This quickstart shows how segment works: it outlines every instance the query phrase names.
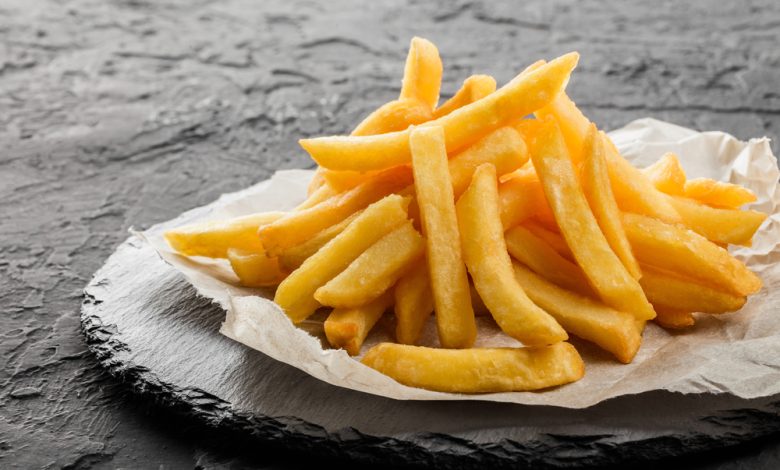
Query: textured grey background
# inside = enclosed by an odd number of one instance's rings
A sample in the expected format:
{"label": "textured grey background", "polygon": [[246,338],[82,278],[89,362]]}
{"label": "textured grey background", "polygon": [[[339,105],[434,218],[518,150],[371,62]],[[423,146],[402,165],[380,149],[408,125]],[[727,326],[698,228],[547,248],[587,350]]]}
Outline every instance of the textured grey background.
{"label": "textured grey background", "polygon": [[[445,65],[444,93],[452,93],[471,72],[491,73],[502,83],[535,59],[578,49],[583,58],[568,89],[587,114],[604,128],[615,128],[635,118],[651,116],[702,130],[724,130],[742,138],[777,135],[780,124],[780,6],[775,2],[613,2],[535,1],[486,3],[441,1],[208,1],[3,0],[0,4],[0,372],[0,468],[237,468],[245,465],[275,468],[292,457],[227,438],[128,395],[121,385],[101,372],[87,352],[77,326],[82,287],[132,226],[143,228],[269,176],[276,169],[310,166],[295,140],[301,136],[344,132],[371,109],[397,95],[407,42],[415,34],[430,38],[439,46]],[[724,462],[725,454],[702,456],[683,463],[704,468],[772,468],[780,463],[780,438],[742,448],[736,461]]]}

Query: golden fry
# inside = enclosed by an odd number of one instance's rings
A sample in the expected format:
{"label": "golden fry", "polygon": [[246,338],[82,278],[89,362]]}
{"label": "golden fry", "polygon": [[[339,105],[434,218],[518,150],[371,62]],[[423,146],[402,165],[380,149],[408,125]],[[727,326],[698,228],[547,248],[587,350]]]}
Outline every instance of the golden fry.
{"label": "golden fry", "polygon": [[544,214],[551,213],[540,182],[534,173],[532,177],[513,177],[499,184],[499,196],[502,225],[506,229],[511,228],[531,218]]}
{"label": "golden fry", "polygon": [[287,214],[283,212],[267,212],[224,220],[209,221],[176,228],[165,232],[164,236],[169,245],[182,255],[191,256],[201,256],[215,258],[226,258],[228,249],[235,248],[249,252],[259,253],[263,252],[263,246],[257,234],[259,228],[280,219]]}
{"label": "golden fry", "polygon": [[395,287],[395,303],[394,307],[396,319],[396,341],[403,344],[416,344],[419,339],[423,326],[434,310],[434,301],[431,291],[430,278],[428,272],[428,267],[424,258],[417,261],[413,267],[399,279]]}
{"label": "golden fry", "polygon": [[354,356],[359,354],[360,349],[368,334],[386,310],[392,306],[393,296],[389,292],[374,300],[370,303],[362,306],[350,308],[337,308],[331,311],[324,324],[324,330],[329,343],[332,347],[346,350],[349,355]]}
{"label": "golden fry", "polygon": [[[454,152],[469,145],[494,130],[549,103],[564,87],[578,60],[578,54],[571,53],[560,57],[532,72],[517,77],[502,88],[480,100],[465,106],[445,116],[425,123],[420,127],[439,126],[444,128],[447,152]],[[329,169],[342,170],[369,171],[408,164],[412,159],[409,140],[410,130],[406,130],[377,136],[336,136],[299,140],[300,144],[318,164]]]}
{"label": "golden fry", "polygon": [[248,287],[258,287],[276,285],[280,283],[287,274],[280,267],[277,259],[269,256],[262,252],[254,252],[233,248],[227,249],[227,256],[233,270],[240,280],[241,285]]}
{"label": "golden fry", "polygon": [[341,308],[350,308],[364,305],[375,299],[392,286],[411,265],[424,254],[425,242],[422,237],[414,228],[411,222],[407,222],[381,238],[358,257],[342,272],[316,291],[314,295],[315,299],[323,305]]}
{"label": "golden fry", "polygon": [[500,328],[508,335],[530,346],[546,345],[566,340],[568,336],[561,326],[546,312],[531,301],[515,278],[510,260],[504,240],[498,205],[498,195],[495,168],[489,164],[484,164],[478,168],[469,187],[458,201],[456,208],[461,236],[461,244],[465,261],[477,291]]}
{"label": "golden fry", "polygon": [[545,120],[541,132],[531,143],[532,160],[541,181],[546,196],[562,234],[579,265],[585,273],[595,291],[606,304],[618,310],[634,314],[638,320],[646,320],[655,317],[655,312],[645,297],[640,285],[629,273],[609,245],[588,205],[559,130],[554,120]]}
{"label": "golden fry", "polygon": [[653,304],[657,311],[658,307],[666,309],[677,309],[681,311],[710,313],[715,314],[736,311],[743,307],[746,302],[746,297],[731,294],[669,272],[645,266],[643,270],[643,276],[640,282],[649,301]]}
{"label": "golden fry", "polygon": [[357,136],[378,135],[407,129],[411,125],[417,125],[428,121],[433,118],[433,113],[429,104],[415,98],[409,98],[390,101],[377,109],[364,119],[353,131],[350,135]]}
{"label": "golden fry", "polygon": [[302,243],[283,250],[278,256],[278,260],[281,267],[288,271],[292,271],[298,268],[303,262],[314,254],[328,242],[334,238],[344,230],[363,211],[358,211],[347,218],[333,225],[322,230],[306,241]]}
{"label": "golden fry", "polygon": [[712,206],[725,208],[736,209],[747,203],[755,202],[757,199],[755,194],[750,190],[741,186],[705,178],[696,178],[685,182],[684,191],[684,196],[697,200],[702,203]]}
{"label": "golden fry", "polygon": [[591,123],[582,113],[566,93],[561,93],[549,104],[535,113],[538,119],[544,119],[550,116],[554,116],[560,129],[570,155],[574,162],[579,162],[585,139],[589,127]]}
{"label": "golden fry", "polygon": [[690,327],[695,324],[695,319],[691,312],[675,309],[671,309],[664,307],[657,308],[657,316],[654,320],[661,326],[668,329],[681,329]]}
{"label": "golden fry", "polygon": [[[300,211],[310,208],[338,194],[338,191],[331,185],[326,182],[318,185],[317,189],[310,193],[306,200],[299,205],[293,210]],[[324,178],[326,172],[318,170],[314,175],[319,178]]]}
{"label": "golden fry", "polygon": [[472,75],[466,79],[460,89],[448,100],[436,109],[433,114],[433,118],[439,118],[450,113],[455,110],[479,100],[492,93],[496,90],[496,82],[493,77],[486,75]]}
{"label": "golden fry", "polygon": [[724,209],[709,206],[688,198],[667,196],[682,218],[682,224],[697,233],[718,244],[730,244],[750,246],[753,236],[767,217],[767,215],[757,211],[745,210]]}
{"label": "golden fry", "polygon": [[561,342],[550,346],[533,348],[485,348],[453,350],[430,348],[389,343],[380,343],[369,350],[361,362],[404,385],[442,392],[461,393],[489,393],[537,390],[561,385],[579,380],[584,374],[584,363],[574,347],[568,343]]}
{"label": "golden fry", "polygon": [[517,280],[533,301],[548,312],[562,325],[565,330],[581,338],[592,342],[615,355],[618,360],[624,363],[630,363],[636,354],[641,344],[641,335],[633,315],[615,310],[585,296],[568,291],[549,282],[522,265],[514,263],[514,273]]}
{"label": "golden fry", "polygon": [[727,250],[718,246],[695,232],[648,217],[624,212],[622,218],[625,230],[636,256],[640,263],[674,272],[687,277],[700,280],[739,296],[749,295],[759,291],[762,285],[761,280],[740,261],[730,255]]}
{"label": "golden fry", "polygon": [[463,348],[472,346],[476,337],[476,325],[469,295],[469,287],[466,269],[462,259],[458,227],[442,127],[418,127],[412,131],[410,141],[412,150],[415,187],[422,225],[427,244],[427,259],[435,305],[437,325],[441,344],[447,348]]}
{"label": "golden fry", "polygon": [[295,324],[304,320],[321,306],[314,297],[315,291],[349,266],[351,262],[383,236],[406,221],[408,200],[396,195],[390,195],[366,208],[347,228],[304,262],[299,268],[294,271],[278,286],[274,300],[285,312]]}
{"label": "golden fry", "polygon": [[569,247],[566,242],[560,234],[550,230],[539,224],[534,221],[527,221],[522,225],[538,238],[544,241],[563,257],[571,261],[574,261],[574,257]]}
{"label": "golden fry", "polygon": [[405,99],[414,98],[424,103],[431,109],[435,109],[438,103],[443,69],[438,50],[434,44],[424,38],[414,37],[411,42],[405,66],[401,92],[398,99]]}
{"label": "golden fry", "polygon": [[650,180],[657,189],[667,194],[674,195],[683,195],[687,177],[682,167],[676,154],[669,152],[661,157],[656,163],[641,170]]}

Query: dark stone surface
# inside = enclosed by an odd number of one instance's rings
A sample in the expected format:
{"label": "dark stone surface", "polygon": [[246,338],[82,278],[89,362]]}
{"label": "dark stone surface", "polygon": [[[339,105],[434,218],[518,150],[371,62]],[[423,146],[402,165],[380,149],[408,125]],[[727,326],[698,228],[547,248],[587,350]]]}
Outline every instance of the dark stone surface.
{"label": "dark stone surface", "polygon": [[[310,166],[295,140],[302,136],[345,131],[372,108],[397,95],[405,47],[413,34],[429,37],[439,45],[446,64],[444,91],[450,93],[471,72],[492,73],[502,83],[530,61],[577,49],[583,57],[569,90],[590,117],[607,129],[641,116],[652,116],[702,130],[720,129],[741,137],[776,136],[780,125],[780,49],[780,6],[775,2],[587,2],[531,0],[523,2],[404,1],[362,3],[355,1],[285,1],[3,0],[0,9],[0,333],[0,468],[223,468],[292,466],[298,458],[198,423],[128,392],[130,388],[105,373],[88,350],[78,328],[82,288],[134,225],[140,229],[268,177],[275,169]],[[780,460],[780,440],[771,438],[742,449],[735,460],[725,451],[684,461],[680,465],[702,468],[775,468]]]}

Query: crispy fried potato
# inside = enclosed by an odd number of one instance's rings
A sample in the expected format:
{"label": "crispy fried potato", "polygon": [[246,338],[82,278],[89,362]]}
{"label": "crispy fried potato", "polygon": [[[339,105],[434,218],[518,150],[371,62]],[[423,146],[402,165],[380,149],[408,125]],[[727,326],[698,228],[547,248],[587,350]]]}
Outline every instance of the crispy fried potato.
{"label": "crispy fried potato", "polygon": [[181,254],[188,256],[201,256],[215,258],[226,258],[228,249],[235,248],[248,252],[261,253],[265,250],[257,234],[259,228],[280,219],[287,214],[283,212],[267,212],[224,220],[203,222],[176,228],[165,232],[164,237],[171,247]]}
{"label": "crispy fried potato", "polygon": [[302,243],[283,250],[278,256],[279,265],[284,269],[291,272],[299,267],[303,262],[314,254],[328,242],[334,238],[339,234],[356,218],[362,213],[362,210],[353,214],[347,218],[333,225],[322,230],[306,241]]}
{"label": "crispy fried potato", "polygon": [[431,109],[435,109],[438,104],[443,68],[438,50],[434,44],[424,38],[414,37],[411,42],[405,66],[403,81],[399,99],[405,99],[414,98],[424,103]]}
{"label": "crispy fried potato", "polygon": [[276,285],[280,283],[287,274],[280,267],[277,258],[270,257],[263,252],[259,252],[247,251],[235,248],[229,248],[227,251],[227,256],[233,270],[240,280],[241,285],[248,287],[258,287]]}
{"label": "crispy fried potato", "polygon": [[691,312],[674,309],[670,309],[665,307],[661,307],[657,309],[657,316],[654,320],[661,326],[668,329],[681,329],[690,327],[695,324],[695,319]]}
{"label": "crispy fried potato", "polygon": [[526,228],[537,237],[544,241],[563,257],[571,261],[574,261],[574,257],[569,247],[566,242],[560,234],[553,231],[532,220],[524,222],[523,226]]}
{"label": "crispy fried potato", "polygon": [[676,154],[669,152],[661,157],[657,162],[641,170],[650,180],[657,189],[667,194],[674,195],[683,195],[687,177],[682,167]]}
{"label": "crispy fried potato", "polygon": [[593,295],[593,291],[581,269],[572,262],[561,255],[545,241],[538,237],[522,224],[507,231],[505,237],[507,248],[511,256],[548,280],[566,289],[585,295]]}
{"label": "crispy fried potato", "polygon": [[549,282],[518,263],[514,263],[514,272],[516,279],[528,294],[532,301],[548,312],[562,325],[565,330],[581,338],[592,342],[615,355],[618,360],[624,363],[630,363],[636,354],[641,344],[641,335],[633,315],[615,310],[585,296],[568,291]]}
{"label": "crispy fried potato", "polygon": [[611,188],[605,156],[604,144],[595,125],[591,124],[582,149],[581,160],[581,180],[584,193],[595,218],[610,246],[631,276],[638,280],[641,276],[641,270],[632,252],[620,219],[620,213]]}
{"label": "crispy fried potato", "polygon": [[696,178],[685,182],[683,194],[686,197],[698,200],[700,202],[711,206],[736,209],[747,203],[755,202],[757,199],[755,194],[750,190],[741,186],[705,178]]}
{"label": "crispy fried potato", "polygon": [[673,273],[646,266],[643,266],[643,276],[640,282],[649,301],[653,304],[657,312],[659,307],[667,309],[676,309],[680,311],[709,313],[716,314],[736,311],[743,307],[746,302],[746,297],[732,294],[725,292]]}
{"label": "crispy fried potato", "polygon": [[[556,59],[534,71],[517,77],[502,88],[480,100],[465,106],[443,117],[425,123],[420,127],[439,126],[444,127],[447,152],[454,152],[467,146],[494,130],[549,103],[564,87],[578,60],[578,54],[570,53]],[[329,169],[363,171],[375,170],[407,164],[412,160],[409,142],[410,129],[378,136],[323,137],[299,140],[300,144],[318,164]]]}
{"label": "crispy fried potato", "polygon": [[396,319],[396,341],[403,344],[416,344],[419,339],[423,326],[434,310],[434,304],[427,264],[424,258],[415,262],[414,266],[397,281],[394,292],[395,302],[394,308]]}
{"label": "crispy fried potato", "polygon": [[687,198],[668,196],[669,200],[681,216],[683,225],[713,242],[720,244],[730,244],[750,246],[753,236],[767,217],[767,215],[756,211],[715,208]]}
{"label": "crispy fried potato", "polygon": [[546,312],[531,301],[515,279],[511,263],[504,240],[498,205],[497,179],[494,167],[490,164],[484,164],[478,168],[469,187],[456,204],[463,256],[476,288],[485,304],[502,331],[529,346],[540,346],[566,340],[568,336],[560,325]]}
{"label": "crispy fried potato", "polygon": [[274,300],[285,312],[295,324],[304,320],[321,306],[314,297],[315,291],[349,266],[352,261],[382,237],[406,221],[408,200],[398,195],[390,195],[369,206],[343,231],[305,261],[283,281],[278,285]]}
{"label": "crispy fried potato", "polygon": [[448,100],[436,109],[433,113],[433,118],[439,118],[446,115],[459,108],[479,100],[492,93],[496,90],[496,82],[494,78],[488,75],[472,75],[466,79],[460,89]]}
{"label": "crispy fried potato", "polygon": [[351,190],[333,197],[305,210],[293,212],[282,218],[262,227],[258,232],[261,243],[268,253],[272,255],[277,255],[285,249],[303,242],[311,238],[318,232],[339,222],[359,210],[395,191],[405,187],[411,180],[411,173],[409,167],[399,167],[382,172]]}
{"label": "crispy fried potato", "polygon": [[[309,195],[304,202],[295,207],[294,211],[301,211],[314,206],[338,194],[338,191],[331,185],[326,182],[318,185],[318,188]],[[314,175],[319,178],[324,178],[324,171],[319,171],[320,169]]]}
{"label": "crispy fried potato", "polygon": [[566,384],[580,379],[584,374],[584,363],[572,344],[562,342],[550,346],[533,348],[492,348],[452,350],[430,348],[389,343],[380,343],[369,350],[361,362],[404,385],[442,392],[461,393],[489,393],[536,390]]}
{"label": "crispy fried potato", "polygon": [[455,210],[453,193],[444,141],[443,129],[439,127],[418,127],[411,132],[410,143],[412,151],[415,189],[421,217],[423,230],[427,243],[427,261],[434,299],[438,331],[441,344],[447,348],[463,348],[472,346],[476,337],[476,325],[469,295],[468,279],[460,248],[460,239]]}
{"label": "crispy fried potato", "polygon": [[346,269],[315,292],[314,298],[323,305],[341,308],[352,308],[367,304],[389,289],[404,273],[412,264],[424,254],[425,242],[422,237],[414,228],[411,222],[407,222],[386,235],[370,247],[349,265]]}
{"label": "crispy fried potato", "polygon": [[761,280],[740,261],[730,255],[727,250],[716,245],[693,231],[648,217],[629,213],[622,213],[623,224],[635,255],[640,263],[678,273],[678,274],[700,280],[739,296],[749,295],[759,291],[762,285]]}
{"label": "crispy fried potato", "polygon": [[307,188],[307,196],[312,196],[317,190],[321,188],[324,183],[325,185],[325,180],[323,177],[322,173],[324,169],[318,166]]}
{"label": "crispy fried potato", "polygon": [[393,295],[388,292],[365,305],[351,308],[337,308],[331,311],[324,324],[324,330],[329,344],[335,348],[345,349],[350,356],[359,355],[360,349],[368,334],[386,310],[393,305]]}
{"label": "crispy fried potato", "polygon": [[544,194],[541,183],[534,173],[533,178],[523,178],[513,177],[499,184],[499,196],[502,225],[506,229],[511,228],[533,217],[544,214],[552,214]]}
{"label": "crispy fried potato", "polygon": [[544,119],[550,116],[554,116],[562,134],[568,150],[571,157],[574,162],[579,162],[585,139],[591,122],[585,117],[566,93],[561,93],[549,104],[535,113],[538,119]]}
{"label": "crispy fried potato", "polygon": [[433,113],[429,104],[415,98],[406,98],[388,102],[377,109],[368,116],[352,131],[351,135],[356,136],[378,135],[407,129],[411,125],[417,125],[433,119]]}
{"label": "crispy fried potato", "polygon": [[632,277],[610,247],[589,207],[575,172],[563,139],[554,120],[544,120],[539,134],[530,144],[533,164],[539,176],[546,196],[562,234],[579,265],[585,273],[595,291],[606,304],[618,310],[632,313],[639,321],[654,318],[655,312],[646,298],[637,280]]}

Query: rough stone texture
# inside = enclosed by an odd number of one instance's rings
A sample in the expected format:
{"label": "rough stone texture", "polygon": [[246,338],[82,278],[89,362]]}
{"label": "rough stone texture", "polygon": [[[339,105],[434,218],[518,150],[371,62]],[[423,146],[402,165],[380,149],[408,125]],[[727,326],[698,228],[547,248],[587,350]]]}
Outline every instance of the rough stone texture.
{"label": "rough stone texture", "polygon": [[[344,132],[372,108],[398,94],[404,50],[412,34],[427,36],[440,46],[446,69],[444,91],[450,94],[470,72],[492,73],[502,83],[530,61],[577,49],[583,57],[569,90],[588,115],[606,129],[649,115],[702,130],[719,129],[743,138],[777,135],[780,122],[780,49],[780,9],[775,2],[621,2],[527,1],[523,2],[397,1],[363,3],[355,1],[190,1],[4,0],[0,5],[0,294],[0,466],[14,468],[213,467],[276,466],[295,458],[203,427],[126,393],[128,388],[101,371],[79,332],[81,289],[133,226],[143,228],[269,176],[276,169],[311,165],[295,142],[300,136]],[[742,450],[741,460],[720,464],[723,454],[685,462],[705,468],[773,468],[780,458],[780,443],[771,440]]]}

